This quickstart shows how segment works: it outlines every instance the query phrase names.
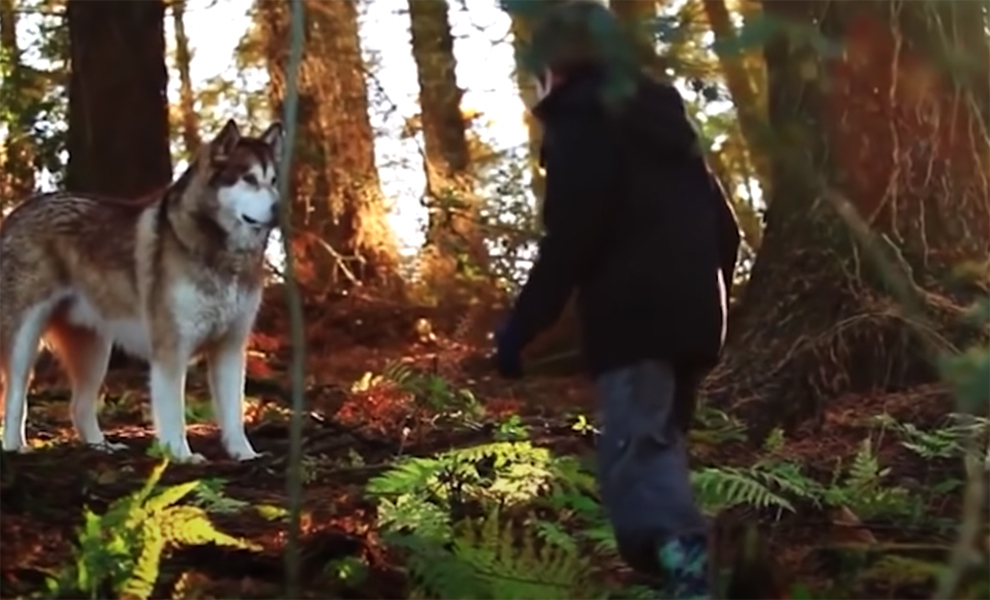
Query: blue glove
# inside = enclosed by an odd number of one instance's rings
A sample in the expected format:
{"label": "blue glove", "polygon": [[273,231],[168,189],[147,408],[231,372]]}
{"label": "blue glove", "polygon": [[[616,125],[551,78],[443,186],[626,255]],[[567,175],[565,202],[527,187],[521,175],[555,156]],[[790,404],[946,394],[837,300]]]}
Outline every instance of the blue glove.
{"label": "blue glove", "polygon": [[523,377],[521,354],[522,349],[515,331],[510,322],[505,322],[495,333],[495,341],[496,345],[495,364],[499,375],[508,379],[519,379]]}

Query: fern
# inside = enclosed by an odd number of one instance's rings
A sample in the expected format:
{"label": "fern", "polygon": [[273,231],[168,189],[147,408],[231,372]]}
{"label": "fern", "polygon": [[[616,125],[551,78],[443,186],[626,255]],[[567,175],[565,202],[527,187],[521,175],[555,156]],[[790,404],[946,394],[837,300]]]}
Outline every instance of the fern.
{"label": "fern", "polygon": [[896,486],[885,486],[882,479],[889,473],[889,469],[881,469],[878,458],[873,450],[871,438],[865,438],[846,473],[844,480],[825,489],[822,495],[825,503],[834,506],[847,506],[861,518],[868,519],[881,515],[904,516],[921,510],[920,500],[915,498],[904,488]]}
{"label": "fern", "polygon": [[757,472],[725,467],[727,468],[705,468],[692,473],[691,478],[696,494],[702,506],[712,512],[740,504],[745,504],[760,508],[776,508],[794,512],[794,507],[790,501],[773,491],[759,479],[765,475]]}
{"label": "fern", "polygon": [[449,550],[436,546],[426,546],[420,541],[407,540],[406,547],[416,551],[410,561],[413,578],[419,584],[416,596],[451,599],[485,598],[495,600],[589,598],[603,596],[588,582],[589,564],[578,555],[577,550],[540,542],[531,529],[525,527],[517,537],[512,520],[502,520],[498,509],[493,509],[482,519],[464,521],[458,525]]}
{"label": "fern", "polygon": [[208,543],[246,549],[259,549],[255,545],[217,531],[203,508],[177,504],[201,485],[198,480],[170,486],[152,495],[167,465],[166,459],[155,467],[141,489],[112,503],[102,516],[84,509],[84,522],[77,535],[76,563],[63,569],[49,584],[49,591],[58,595],[81,591],[91,598],[121,595],[130,598],[145,599],[150,597],[158,577],[162,555],[171,548]]}

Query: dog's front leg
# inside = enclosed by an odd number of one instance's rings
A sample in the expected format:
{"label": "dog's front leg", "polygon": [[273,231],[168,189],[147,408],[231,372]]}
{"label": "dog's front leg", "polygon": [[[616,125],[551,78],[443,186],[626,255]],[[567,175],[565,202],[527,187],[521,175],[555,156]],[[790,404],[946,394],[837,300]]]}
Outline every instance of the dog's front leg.
{"label": "dog's front leg", "polygon": [[246,348],[247,336],[239,333],[227,337],[214,347],[208,355],[208,378],[213,404],[214,415],[221,432],[223,446],[232,459],[243,461],[254,459],[258,456],[245,432],[243,414],[243,405],[246,365]]}
{"label": "dog's front leg", "polygon": [[183,462],[200,463],[206,461],[203,456],[191,451],[186,435],[185,426],[185,386],[186,374],[189,357],[173,346],[167,346],[155,351],[150,367],[150,389],[153,423],[158,442],[178,461]]}

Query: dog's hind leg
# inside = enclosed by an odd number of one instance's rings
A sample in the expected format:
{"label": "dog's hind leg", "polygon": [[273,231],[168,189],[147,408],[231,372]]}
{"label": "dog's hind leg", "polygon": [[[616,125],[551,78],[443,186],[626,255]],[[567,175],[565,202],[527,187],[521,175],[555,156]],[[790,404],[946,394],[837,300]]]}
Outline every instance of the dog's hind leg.
{"label": "dog's hind leg", "polygon": [[86,444],[105,450],[111,451],[125,449],[126,445],[107,442],[98,422],[99,393],[107,372],[112,345],[111,341],[97,331],[72,325],[55,317],[46,337],[52,344],[70,380],[72,391],[70,409],[72,422],[80,439]]}
{"label": "dog's hind leg", "polygon": [[[54,300],[48,300],[33,305],[21,311],[18,319],[6,318],[3,338],[0,342],[0,365],[2,365],[4,378],[4,423],[2,441],[2,451],[25,452],[30,450],[26,440],[27,396],[33,375],[34,367],[38,354],[40,340],[54,306]],[[5,298],[5,303],[16,304],[13,299]]]}

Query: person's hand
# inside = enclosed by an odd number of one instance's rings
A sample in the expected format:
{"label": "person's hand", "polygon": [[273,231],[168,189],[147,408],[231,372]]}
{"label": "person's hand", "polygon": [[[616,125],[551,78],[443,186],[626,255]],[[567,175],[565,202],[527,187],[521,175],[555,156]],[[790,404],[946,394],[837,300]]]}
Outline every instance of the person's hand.
{"label": "person's hand", "polygon": [[495,358],[495,366],[500,376],[509,379],[518,379],[523,377],[523,373],[521,357],[521,348],[516,335],[509,323],[505,323],[496,330],[494,335],[496,347]]}

